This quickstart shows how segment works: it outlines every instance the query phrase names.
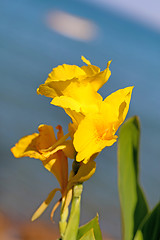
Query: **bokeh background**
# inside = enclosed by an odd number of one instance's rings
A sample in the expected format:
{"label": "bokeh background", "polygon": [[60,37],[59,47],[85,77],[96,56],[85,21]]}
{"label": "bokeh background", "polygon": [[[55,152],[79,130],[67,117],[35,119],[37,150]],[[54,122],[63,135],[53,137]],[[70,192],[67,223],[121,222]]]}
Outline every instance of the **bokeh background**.
{"label": "bokeh background", "polygon": [[[37,128],[42,122],[56,127],[60,123],[67,133],[67,125],[70,120],[65,114],[63,110],[49,104],[50,99],[36,95],[36,88],[44,82],[52,68],[64,63],[82,65],[81,54],[102,69],[106,68],[107,61],[113,59],[110,68],[112,72],[110,79],[100,91],[103,97],[120,88],[134,85],[132,99],[128,116],[139,115],[141,122],[141,149],[140,154],[141,182],[151,207],[155,205],[160,199],[160,143],[159,138],[160,126],[160,27],[159,2],[155,0],[150,3],[150,1],[104,0],[77,1],[69,0],[0,0],[0,79],[1,83],[0,92],[0,191],[0,211],[11,218],[23,221],[28,221],[35,210],[53,188],[59,186],[54,177],[44,169],[40,161],[28,158],[16,159],[11,154],[10,149],[22,136],[37,132]],[[120,210],[117,186],[117,144],[112,147],[104,149],[97,159],[97,169],[95,174],[84,186],[84,190],[82,204],[81,223],[85,223],[99,213],[100,217],[100,223],[103,233],[108,235],[115,239],[120,239]],[[51,206],[40,219],[48,222]],[[58,222],[58,211],[55,215],[55,221]],[[56,199],[60,198],[57,194]]]}

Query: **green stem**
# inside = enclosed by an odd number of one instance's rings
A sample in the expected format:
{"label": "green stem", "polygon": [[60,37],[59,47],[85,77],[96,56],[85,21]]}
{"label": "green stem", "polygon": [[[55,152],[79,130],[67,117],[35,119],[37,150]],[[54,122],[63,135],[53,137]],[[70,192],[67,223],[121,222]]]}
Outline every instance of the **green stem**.
{"label": "green stem", "polygon": [[63,240],[75,240],[77,239],[77,235],[79,226],[80,216],[80,208],[81,196],[83,188],[83,186],[82,184],[78,184],[73,187],[73,192],[72,203],[70,215],[68,223]]}
{"label": "green stem", "polygon": [[61,219],[59,223],[59,227],[60,231],[61,239],[63,239],[64,235],[67,225],[68,211],[68,207],[64,210],[63,211],[63,207],[65,200],[66,199],[62,199],[61,212]]}

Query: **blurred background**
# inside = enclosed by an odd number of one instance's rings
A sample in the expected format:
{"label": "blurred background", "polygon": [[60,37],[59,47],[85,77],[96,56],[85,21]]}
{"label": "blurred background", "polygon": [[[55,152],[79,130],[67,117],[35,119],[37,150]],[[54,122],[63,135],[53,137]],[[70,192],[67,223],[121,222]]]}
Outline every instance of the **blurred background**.
{"label": "blurred background", "polygon": [[[160,22],[159,8],[160,4],[158,0],[149,1],[105,0],[67,0],[0,0],[0,78],[1,82],[0,95],[0,181],[0,218],[0,224],[10,221],[14,222],[14,227],[9,224],[9,230],[1,231],[0,239],[24,239],[17,231],[17,224],[29,222],[31,215],[52,189],[58,186],[54,176],[45,170],[39,160],[24,158],[15,160],[9,149],[23,136],[37,132],[37,126],[43,123],[55,127],[60,123],[67,133],[67,124],[70,120],[65,114],[63,110],[55,107],[49,103],[51,99],[36,95],[36,88],[45,81],[52,68],[64,63],[70,64],[83,65],[80,58],[82,54],[93,64],[99,66],[102,70],[106,68],[107,62],[112,59],[110,68],[112,72],[110,79],[100,91],[104,98],[120,88],[135,85],[128,116],[139,115],[141,123],[141,141],[140,164],[141,174],[140,179],[151,208],[160,200],[160,161],[160,143],[159,139],[160,127]],[[85,184],[82,202],[81,225],[95,216],[98,211],[100,218],[100,223],[103,233],[113,239],[120,239],[120,210],[117,186],[117,145],[104,149],[97,159],[97,170],[93,177]],[[37,222],[42,221],[48,224],[52,205]],[[55,223],[59,221],[58,210],[55,215]],[[53,202],[59,199],[58,194]]]}

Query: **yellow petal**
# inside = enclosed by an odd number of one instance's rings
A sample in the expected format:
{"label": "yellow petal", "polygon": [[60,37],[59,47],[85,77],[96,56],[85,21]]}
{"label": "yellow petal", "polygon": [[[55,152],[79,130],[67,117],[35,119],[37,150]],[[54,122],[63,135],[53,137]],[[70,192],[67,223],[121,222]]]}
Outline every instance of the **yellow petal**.
{"label": "yellow petal", "polygon": [[38,150],[43,152],[44,149],[48,149],[51,146],[56,142],[56,140],[53,128],[52,126],[42,124],[38,127],[39,133],[39,135],[37,139],[36,144]]}
{"label": "yellow petal", "polygon": [[60,81],[51,81],[45,82],[45,84],[40,85],[38,91],[41,95],[46,95],[44,96],[49,97],[54,98],[54,97],[63,95],[63,92],[66,91],[67,87],[72,83],[70,82],[77,82],[77,78],[67,80],[69,79],[65,80],[67,81],[58,80]]}
{"label": "yellow petal", "polygon": [[[53,153],[59,150],[64,148],[63,144],[66,140],[67,139],[69,138],[71,133],[69,131],[67,134],[63,136],[54,143],[53,145],[46,149],[43,149],[43,153],[50,152],[53,150]],[[57,149],[57,147],[60,149],[56,150],[54,149]]]}
{"label": "yellow petal", "polygon": [[86,79],[87,79],[89,83],[89,77],[91,77],[99,73],[100,72],[100,68],[96,66],[92,65],[87,65],[89,66],[83,66],[80,68],[84,70],[83,71],[87,74],[86,75],[84,78],[83,77],[81,81],[82,83],[86,81]]}
{"label": "yellow petal", "polygon": [[[46,158],[50,158],[48,157],[53,156],[53,154],[59,151],[59,150],[63,150],[64,153],[66,157],[71,158],[69,159],[74,159],[75,155],[76,154],[75,149],[73,145],[73,141],[72,140],[68,140],[64,142],[63,145],[60,145],[56,147],[52,150],[48,152],[43,152],[43,156]],[[50,167],[48,168],[50,169],[46,168],[50,171],[51,168]],[[44,160],[46,160],[45,158]],[[50,166],[50,164],[48,165]]]}
{"label": "yellow petal", "polygon": [[[65,140],[69,137],[69,133],[64,136],[63,133],[63,131],[61,125],[59,125],[55,128],[58,129],[57,136],[57,140],[52,146],[47,149],[43,150],[43,157],[44,155],[47,159],[49,157],[60,150],[64,150],[62,151],[68,153],[67,155],[65,154],[68,158],[69,157],[68,154],[71,156],[74,156],[72,155],[73,151],[73,147],[74,149],[72,142],[69,141],[69,142]],[[70,154],[69,152],[70,150]]]}
{"label": "yellow petal", "polygon": [[47,198],[40,206],[33,215],[31,219],[31,221],[33,221],[40,217],[41,215],[46,209],[52,200],[55,195],[55,193],[58,191],[62,191],[58,188],[57,188],[53,190],[49,193],[49,194]]}
{"label": "yellow petal", "polygon": [[20,139],[18,143],[16,143],[16,144],[11,150],[11,151],[16,158],[27,157],[39,159],[43,160],[43,158],[40,153],[39,153],[37,148],[36,145],[37,139],[39,135],[38,133],[34,133],[34,134],[26,136]]}
{"label": "yellow petal", "polygon": [[[73,144],[77,152],[76,159],[77,162],[83,161],[87,162],[93,154],[98,153],[106,146],[110,146],[116,141],[116,137],[114,135],[114,130],[111,124],[107,122],[107,119],[104,119],[102,115],[95,114],[97,115],[93,115],[85,117],[81,122],[74,136]],[[106,131],[108,135],[106,137],[105,135]]]}
{"label": "yellow petal", "polygon": [[67,209],[72,199],[72,189],[70,189],[67,193],[65,197],[64,202],[62,200],[63,204],[61,208],[61,215],[66,209],[66,207]]}
{"label": "yellow petal", "polygon": [[93,156],[101,151],[106,147],[112,146],[116,141],[117,137],[116,135],[115,138],[108,140],[101,140],[97,145],[96,141],[92,141],[90,144],[89,142],[88,149],[86,148],[82,149],[82,151],[79,151],[76,156],[76,161],[79,162],[83,161],[83,163],[87,164],[89,160],[90,162],[90,158],[91,160]]}
{"label": "yellow petal", "polygon": [[83,85],[77,82],[71,82],[71,83],[63,92],[64,96],[56,97],[53,99],[51,103],[57,106],[59,106],[63,108],[68,108],[77,112],[81,112],[85,114],[98,111],[98,105],[102,100],[102,96],[95,91],[94,91],[92,87],[89,83]]}
{"label": "yellow petal", "polygon": [[62,200],[63,199],[59,199],[58,201],[54,206],[51,212],[50,217],[51,220],[54,224],[53,217],[56,210],[60,204]]}
{"label": "yellow petal", "polygon": [[81,104],[72,98],[67,96],[59,96],[61,97],[56,97],[51,101],[51,105],[52,103],[53,105],[61,107],[65,109],[66,108],[68,108],[77,112],[80,112],[81,108]]}
{"label": "yellow petal", "polygon": [[53,155],[50,157],[49,157],[42,161],[43,164],[46,169],[54,174],[56,172],[51,169],[55,168],[53,167],[56,161],[57,154],[56,156],[55,154]]}
{"label": "yellow petal", "polygon": [[73,145],[73,141],[72,140],[68,140],[64,142],[65,148],[64,147],[63,151],[65,155],[66,156],[71,159],[74,159],[76,154],[76,153],[75,149]]}
{"label": "yellow petal", "polygon": [[47,81],[46,79],[46,83],[52,81],[65,81],[70,79],[77,78],[81,76],[85,75],[85,72],[79,67],[75,65],[74,65],[62,64],[64,65],[60,65],[52,70],[52,71],[48,76]]}
{"label": "yellow petal", "polygon": [[[64,150],[66,148],[65,144],[61,145],[60,145],[56,147],[52,150],[47,152],[42,152],[43,156],[46,158],[48,158],[52,155],[59,151],[60,150]],[[45,160],[46,160],[47,159],[45,159]],[[50,170],[49,169],[49,171],[50,171]]]}
{"label": "yellow petal", "polygon": [[92,105],[96,103],[98,101],[102,99],[102,97],[97,93],[93,90],[92,86],[88,83],[82,84],[78,82],[71,82],[71,83],[63,92],[64,95],[72,98],[77,101],[77,102],[81,104],[81,106],[86,105]]}
{"label": "yellow petal", "polygon": [[[81,112],[85,114],[93,112],[97,112],[98,110],[98,105],[102,100],[102,99],[101,95],[94,91],[92,87],[89,83],[83,84],[84,85],[77,83],[71,83],[67,89],[67,95],[71,97],[77,101],[77,104],[80,104],[81,108]],[[70,108],[69,105],[68,108]]]}
{"label": "yellow petal", "polygon": [[109,66],[111,62],[110,60],[107,65],[107,68],[103,71],[99,72],[95,72],[95,74],[91,76],[87,76],[85,80],[82,81],[86,82],[89,82],[92,86],[95,91],[98,91],[108,80],[111,74],[111,72],[109,68]]}
{"label": "yellow petal", "polygon": [[82,163],[76,175],[74,176],[69,180],[67,188],[69,189],[73,187],[75,184],[80,183],[81,183],[88,180],[95,172],[96,168],[96,163],[94,161],[90,161],[86,164]]}
{"label": "yellow petal", "polygon": [[90,61],[88,60],[83,56],[81,56],[81,60],[88,65],[91,65]]}
{"label": "yellow petal", "polygon": [[70,132],[74,133],[78,126],[82,119],[83,121],[84,117],[84,114],[80,112],[73,111],[70,109],[65,109],[65,111],[71,118],[73,122],[74,123],[70,123],[68,127],[69,131]]}
{"label": "yellow petal", "polygon": [[[96,91],[107,81],[111,73],[109,69],[109,66],[111,61],[108,62],[107,67],[104,71],[100,72],[100,70],[97,66],[91,65],[90,61],[82,57],[82,60],[89,66],[82,66],[81,68],[75,65],[69,65],[65,64],[53,69],[45,83],[46,84],[39,85],[41,86],[37,89],[37,93],[40,94],[50,97],[54,99],[55,97],[66,96],[73,98],[73,99],[79,101],[75,96],[73,97],[72,94],[76,93],[77,96],[78,92],[78,85],[76,84],[80,84],[80,89],[84,87],[83,85],[89,83],[92,88]],[[52,102],[52,104],[59,106],[59,102]],[[82,96],[81,94],[81,100],[83,97]],[[63,103],[62,108],[64,104],[64,100]],[[66,107],[65,105],[64,108]]]}
{"label": "yellow petal", "polygon": [[54,88],[51,88],[49,85],[45,84],[41,84],[37,90],[37,94],[39,95],[39,94],[43,95],[47,97],[54,98],[56,95],[57,97],[57,94]]}
{"label": "yellow petal", "polygon": [[93,154],[100,152],[105,146],[110,146],[116,142],[117,137],[115,134],[118,128],[124,120],[128,111],[132,91],[133,87],[129,87],[127,88],[118,90],[118,91],[112,94],[104,100],[101,104],[99,109],[99,113],[95,114],[91,114],[87,116],[81,121],[75,134],[73,143],[77,153],[76,159],[78,162],[81,161],[87,162]]}
{"label": "yellow petal", "polygon": [[61,187],[62,191],[63,192],[66,187],[68,180],[68,160],[66,156],[65,155],[61,149],[60,151],[59,151],[55,153],[45,160],[42,161],[43,164],[45,168],[53,174],[57,179]]}
{"label": "yellow petal", "polygon": [[83,55],[81,58],[83,62],[84,62],[89,66],[82,66],[81,69],[83,69],[86,74],[86,77],[92,76],[100,72],[100,68],[96,66],[92,65],[91,64],[89,60],[87,60]]}
{"label": "yellow petal", "polygon": [[120,124],[124,121],[128,111],[131,98],[132,90],[133,90],[133,86],[131,87],[127,87],[123,89],[121,89],[113,93],[107,97],[104,101],[106,103],[109,105],[110,105],[111,109],[114,109],[114,112],[118,121],[120,122]]}

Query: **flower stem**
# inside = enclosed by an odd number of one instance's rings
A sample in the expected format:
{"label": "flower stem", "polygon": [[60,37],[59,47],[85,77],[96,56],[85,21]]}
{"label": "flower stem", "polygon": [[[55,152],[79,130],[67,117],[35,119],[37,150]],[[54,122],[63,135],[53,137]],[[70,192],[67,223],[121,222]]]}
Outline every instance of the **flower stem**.
{"label": "flower stem", "polygon": [[63,240],[75,240],[77,239],[77,235],[79,226],[80,216],[80,208],[81,196],[83,188],[83,186],[82,184],[78,184],[73,187],[73,192],[72,203],[70,215],[68,223]]}
{"label": "flower stem", "polygon": [[63,206],[65,199],[62,199],[62,203],[61,207],[62,205],[61,210],[61,221],[59,222],[59,226],[61,237],[61,239],[63,239],[67,225],[68,210],[68,206],[65,210],[63,210]]}

